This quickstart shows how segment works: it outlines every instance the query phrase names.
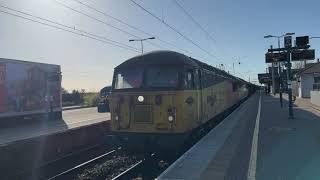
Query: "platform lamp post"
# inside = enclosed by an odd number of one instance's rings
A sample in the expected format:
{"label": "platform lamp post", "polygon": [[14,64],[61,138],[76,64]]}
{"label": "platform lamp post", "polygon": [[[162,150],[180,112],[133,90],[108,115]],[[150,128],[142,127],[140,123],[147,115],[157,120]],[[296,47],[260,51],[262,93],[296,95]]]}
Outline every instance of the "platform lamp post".
{"label": "platform lamp post", "polygon": [[130,39],[129,42],[138,41],[140,41],[141,45],[141,49],[142,55],[144,51],[143,48],[143,41],[155,39],[155,37],[149,37],[151,38],[137,39]]}
{"label": "platform lamp post", "polygon": [[[283,90],[282,84],[283,86],[282,81],[281,71],[281,67],[280,63],[278,63],[278,67],[279,79],[280,88],[278,89],[280,89],[279,93],[280,99],[280,106],[283,107],[282,88]],[[294,33],[287,33],[279,36],[269,35],[264,36],[264,38],[277,38],[278,42],[278,47],[280,50],[280,38],[287,36],[290,36],[296,34]],[[274,89],[275,84],[274,79],[275,79],[274,76],[274,65],[272,62],[272,77],[273,91]]]}
{"label": "platform lamp post", "polygon": [[[292,80],[291,65],[292,67],[291,60],[292,59],[291,52],[292,54],[291,39],[290,41],[290,46],[288,47],[284,47],[286,48],[288,53],[289,53],[289,57],[287,61],[287,77],[288,91],[289,109],[288,107],[289,111],[289,118],[292,119],[294,118],[293,113],[293,108],[292,91]],[[296,33],[287,33],[287,35],[290,39],[293,37],[291,36],[295,34]]]}

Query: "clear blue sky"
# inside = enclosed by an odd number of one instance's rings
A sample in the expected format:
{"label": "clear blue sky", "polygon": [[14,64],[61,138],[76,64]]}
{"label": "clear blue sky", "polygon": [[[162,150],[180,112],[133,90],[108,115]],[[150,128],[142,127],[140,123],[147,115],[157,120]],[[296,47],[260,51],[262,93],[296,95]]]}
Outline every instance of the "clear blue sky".
{"label": "clear blue sky", "polygon": [[[265,72],[264,53],[271,44],[277,46],[277,39],[264,39],[263,36],[269,34],[278,35],[288,32],[294,32],[298,35],[320,36],[319,30],[320,26],[318,22],[320,2],[308,0],[303,1],[293,0],[282,1],[276,0],[203,0],[199,1],[189,0],[177,0],[212,36],[216,41],[211,40],[174,4],[173,0],[135,0],[140,4],[161,18],[217,57],[211,57],[193,45],[140,9],[128,0],[80,0],[126,22],[175,45],[179,50],[167,45],[155,39],[151,42],[161,45],[165,49],[169,49],[182,52],[179,49],[184,49],[190,52],[189,55],[214,66],[221,63],[226,64],[226,70],[232,71],[232,63],[241,61],[241,65],[234,65],[237,76],[247,79],[257,79],[257,72]],[[0,31],[0,57],[58,64],[62,65],[63,79],[63,86],[69,90],[85,88],[89,91],[95,91],[106,85],[111,84],[113,68],[128,58],[140,54],[130,51],[48,27],[0,13],[1,26]],[[60,5],[53,0],[0,0],[0,4],[81,29],[140,49],[140,44],[136,42],[127,42],[132,36],[125,34],[70,10]],[[71,0],[58,0],[74,8],[143,38],[148,36],[132,29],[87,8]],[[312,39],[311,44],[319,54],[320,39]],[[145,42],[145,50],[150,51],[160,49]]]}

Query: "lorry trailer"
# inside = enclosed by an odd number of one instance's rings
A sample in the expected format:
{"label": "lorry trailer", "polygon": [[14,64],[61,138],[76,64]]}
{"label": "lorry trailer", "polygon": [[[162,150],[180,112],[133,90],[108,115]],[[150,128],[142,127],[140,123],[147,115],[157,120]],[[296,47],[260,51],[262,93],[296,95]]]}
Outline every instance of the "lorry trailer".
{"label": "lorry trailer", "polygon": [[59,65],[48,64],[16,60],[0,58],[0,119],[17,118],[36,117],[61,118],[62,114],[61,78],[61,69]]}

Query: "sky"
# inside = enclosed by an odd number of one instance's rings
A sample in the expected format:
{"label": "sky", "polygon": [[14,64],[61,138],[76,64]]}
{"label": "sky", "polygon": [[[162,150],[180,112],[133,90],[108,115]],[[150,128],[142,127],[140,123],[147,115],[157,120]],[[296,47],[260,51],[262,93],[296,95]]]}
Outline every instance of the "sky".
{"label": "sky", "polygon": [[[157,38],[144,43],[145,52],[162,49],[180,52],[214,66],[224,63],[224,69],[246,80],[257,81],[257,73],[265,72],[266,67],[264,55],[271,44],[277,48],[277,38],[263,39],[263,35],[281,35],[288,32],[294,32],[298,36],[308,35],[313,36],[320,36],[320,24],[318,23],[320,2],[312,0],[236,0],[134,0],[196,44],[191,43],[137,6],[131,0],[78,0],[139,29],[139,31],[123,24],[113,19],[86,7],[74,0],[0,0],[0,5],[4,6],[56,22],[74,28],[70,31],[83,31],[133,47],[131,49],[119,47],[54,28],[0,12],[0,57],[61,65],[63,78],[62,86],[68,90],[77,89],[85,89],[89,91],[98,91],[103,87],[112,83],[113,68],[127,59],[140,54],[140,42],[128,42],[128,39],[147,38],[151,35]],[[207,34],[184,13],[174,1],[178,2],[210,35]],[[320,39],[310,39],[310,46],[316,50],[316,58],[319,52]],[[0,7],[0,11],[4,11],[25,17],[25,15]],[[67,9],[62,3],[75,10]]]}

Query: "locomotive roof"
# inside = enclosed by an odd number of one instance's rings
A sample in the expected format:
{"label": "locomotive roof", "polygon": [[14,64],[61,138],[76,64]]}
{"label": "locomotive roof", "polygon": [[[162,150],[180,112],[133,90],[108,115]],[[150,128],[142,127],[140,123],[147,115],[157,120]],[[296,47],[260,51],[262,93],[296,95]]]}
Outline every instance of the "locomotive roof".
{"label": "locomotive roof", "polygon": [[210,71],[214,71],[216,73],[225,77],[232,78],[232,79],[237,78],[224,71],[212,66],[198,60],[192,58],[192,60],[196,62],[201,68],[206,69]]}
{"label": "locomotive roof", "polygon": [[133,57],[122,63],[118,66],[115,68],[120,68],[129,66],[134,65],[188,65],[196,67],[198,67],[198,64],[189,58],[189,57],[177,52],[171,51],[154,51],[145,54]]}
{"label": "locomotive roof", "polygon": [[189,65],[193,67],[200,67],[204,69],[206,69],[210,71],[213,71],[222,76],[232,79],[242,81],[237,77],[233,76],[230,74],[224,71],[219,69],[200,61],[177,52],[165,50],[160,50],[162,51],[154,51],[144,54],[136,56],[127,60],[116,67],[115,69],[128,67],[134,65],[185,65]]}

